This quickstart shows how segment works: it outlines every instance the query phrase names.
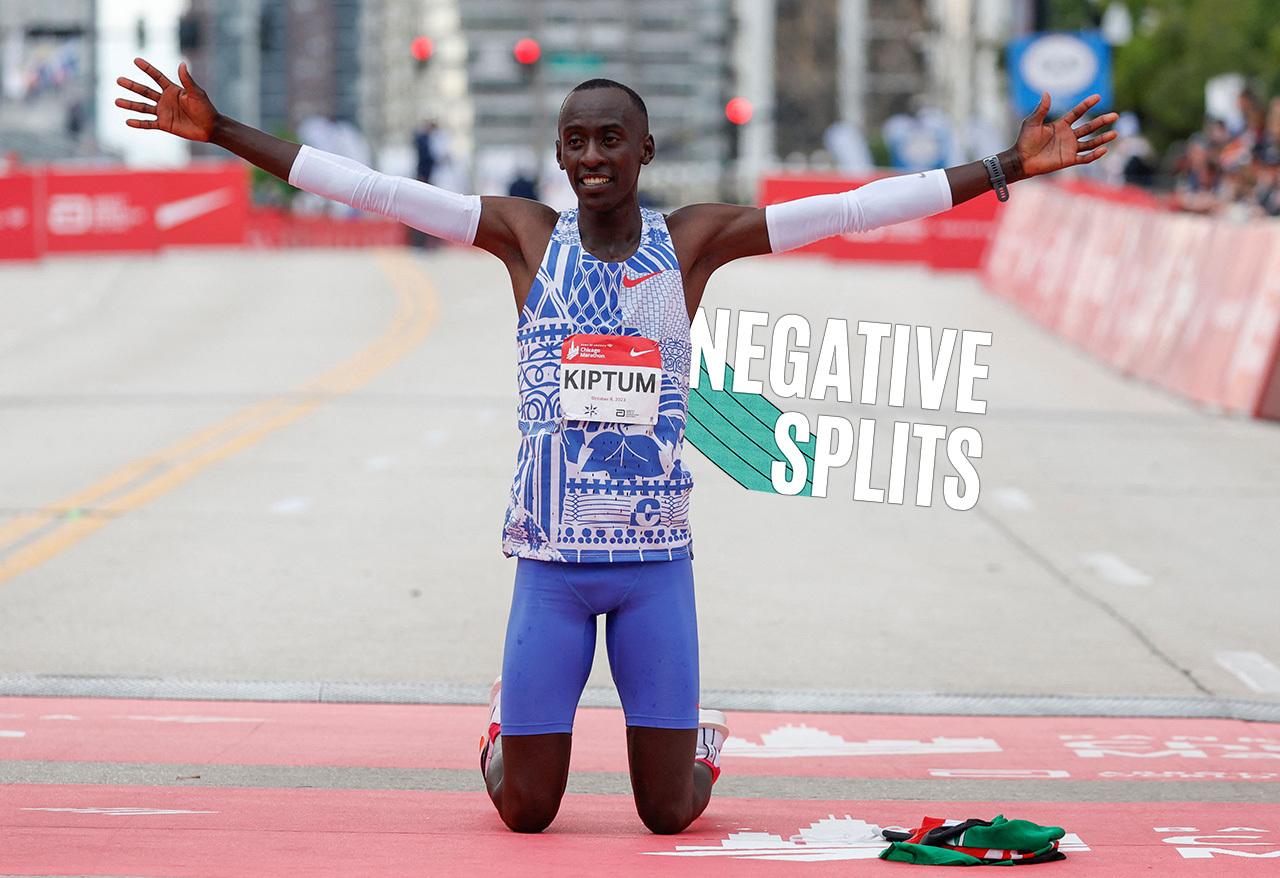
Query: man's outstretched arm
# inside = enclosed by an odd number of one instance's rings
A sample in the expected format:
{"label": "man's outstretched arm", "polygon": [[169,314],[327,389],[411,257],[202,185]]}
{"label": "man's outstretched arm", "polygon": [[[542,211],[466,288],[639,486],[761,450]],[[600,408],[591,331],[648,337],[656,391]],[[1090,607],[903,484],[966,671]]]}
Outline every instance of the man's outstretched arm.
{"label": "man's outstretched arm", "polygon": [[483,208],[479,196],[465,196],[410,179],[382,174],[350,159],[278,138],[219,113],[204,89],[196,83],[184,62],[179,67],[177,84],[150,63],[138,57],[134,63],[151,78],[159,89],[121,77],[117,84],[146,100],[116,99],[117,106],[143,115],[125,121],[132,128],[161,130],[186,139],[217,145],[295,186],[354,207],[387,216],[446,240],[478,246],[501,257],[514,277],[527,287],[528,259],[544,226],[547,237],[554,222],[554,210],[521,199],[485,198]]}
{"label": "man's outstretched arm", "polygon": [[[843,193],[813,196],[758,209],[725,205],[695,205],[673,213],[669,221],[685,271],[704,278],[721,265],[738,258],[793,249],[834,235],[860,232],[937,214],[994,188],[984,162],[974,162],[948,169],[882,179]],[[1045,93],[1037,109],[1023,121],[1015,145],[997,156],[1007,183],[1095,161],[1107,152],[1105,144],[1115,139],[1115,132],[1097,133],[1118,118],[1114,113],[1105,114],[1075,129],[1073,125],[1100,100],[1095,94],[1052,123],[1047,121],[1051,101]]]}

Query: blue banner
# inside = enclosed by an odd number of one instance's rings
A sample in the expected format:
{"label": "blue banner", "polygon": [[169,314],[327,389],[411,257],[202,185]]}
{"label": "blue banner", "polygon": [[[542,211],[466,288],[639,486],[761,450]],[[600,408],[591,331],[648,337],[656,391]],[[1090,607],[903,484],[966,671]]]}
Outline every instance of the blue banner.
{"label": "blue banner", "polygon": [[1020,115],[1028,115],[1035,109],[1043,92],[1049,92],[1052,102],[1051,115],[1060,115],[1091,94],[1101,94],[1101,101],[1092,112],[1097,113],[1109,110],[1113,100],[1111,52],[1101,33],[1096,31],[1080,31],[1036,34],[1016,39],[1008,45],[1008,67],[1010,75],[1011,99],[1015,111]]}

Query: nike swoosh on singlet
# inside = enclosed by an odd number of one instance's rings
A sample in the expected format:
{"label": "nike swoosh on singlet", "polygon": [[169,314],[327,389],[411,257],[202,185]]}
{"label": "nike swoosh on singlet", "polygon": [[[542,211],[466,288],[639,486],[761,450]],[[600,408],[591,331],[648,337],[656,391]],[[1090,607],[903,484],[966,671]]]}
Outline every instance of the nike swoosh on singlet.
{"label": "nike swoosh on singlet", "polygon": [[622,281],[623,286],[627,288],[633,287],[661,273],[664,270],[658,270],[636,278],[629,278],[624,274]]}
{"label": "nike swoosh on singlet", "polygon": [[640,350],[640,351],[633,349],[630,352],[630,356],[634,358],[635,357],[644,355],[652,353],[656,351],[657,349]]}

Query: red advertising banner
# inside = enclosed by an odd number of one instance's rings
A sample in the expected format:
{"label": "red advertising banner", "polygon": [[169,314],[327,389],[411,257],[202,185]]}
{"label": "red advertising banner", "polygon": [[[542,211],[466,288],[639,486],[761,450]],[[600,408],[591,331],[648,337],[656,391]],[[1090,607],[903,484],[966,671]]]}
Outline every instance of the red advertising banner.
{"label": "red advertising banner", "polygon": [[47,236],[46,248],[47,252],[155,251],[161,242],[153,217],[159,196],[155,175],[127,172],[117,168],[95,170],[78,169],[50,169],[45,173],[46,191],[44,217]]}
{"label": "red advertising banner", "polygon": [[[922,262],[939,269],[978,269],[993,235],[1000,204],[992,193],[972,200],[934,217],[859,233],[833,237],[801,248],[795,252],[823,254],[842,259]],[[849,176],[834,174],[781,174],[762,178],[758,204],[767,205],[814,195],[836,193],[858,188],[884,175]]]}
{"label": "red advertising banner", "polygon": [[934,269],[952,269],[975,270],[981,266],[994,234],[998,216],[1005,208],[993,193],[987,193],[924,221],[929,231],[927,261]]}
{"label": "red advertising banner", "polygon": [[[927,262],[929,233],[924,220],[891,226],[866,233],[845,235],[822,240],[794,251],[798,253],[822,254],[842,259]],[[838,193],[856,188],[878,178],[874,176],[853,177],[834,174],[797,174],[762,177],[758,203],[762,206],[820,194]]]}
{"label": "red advertising banner", "polygon": [[37,259],[41,252],[38,221],[35,205],[37,182],[36,178],[28,174],[0,176],[0,259]]}
{"label": "red advertising banner", "polygon": [[183,170],[154,173],[157,191],[154,213],[154,221],[161,245],[231,245],[244,243],[249,210],[249,166],[236,162],[219,162],[193,165]]}

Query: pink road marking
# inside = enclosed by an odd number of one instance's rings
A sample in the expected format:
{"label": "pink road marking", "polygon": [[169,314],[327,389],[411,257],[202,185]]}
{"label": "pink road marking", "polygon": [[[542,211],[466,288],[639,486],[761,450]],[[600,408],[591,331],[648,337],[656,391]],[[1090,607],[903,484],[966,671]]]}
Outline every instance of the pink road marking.
{"label": "pink road marking", "polygon": [[[722,762],[729,774],[867,778],[990,778],[1280,781],[1280,726],[1229,720],[882,716],[730,712],[731,735]],[[466,706],[157,701],[145,700],[1,698],[0,735],[0,759],[25,760],[471,769],[476,767],[479,737],[488,715],[484,707]],[[574,771],[627,772],[623,717],[618,710],[585,709],[578,712],[573,753]]]}
{"label": "pink road marking", "polygon": [[629,798],[614,796],[568,796],[552,829],[536,837],[507,832],[482,793],[36,785],[0,787],[0,830],[4,837],[3,866],[8,873],[126,875],[183,878],[191,876],[478,875],[516,868],[523,877],[601,874],[624,876],[707,875],[847,875],[901,867],[872,860],[877,845],[855,845],[843,832],[857,820],[879,825],[915,826],[924,816],[989,819],[998,813],[1062,827],[1072,834],[1063,873],[1115,878],[1149,873],[1164,876],[1250,876],[1270,873],[1269,859],[1280,858],[1280,804],[1191,803],[1082,803],[848,802],[714,799],[708,813],[680,836],[654,836],[642,829]]}

